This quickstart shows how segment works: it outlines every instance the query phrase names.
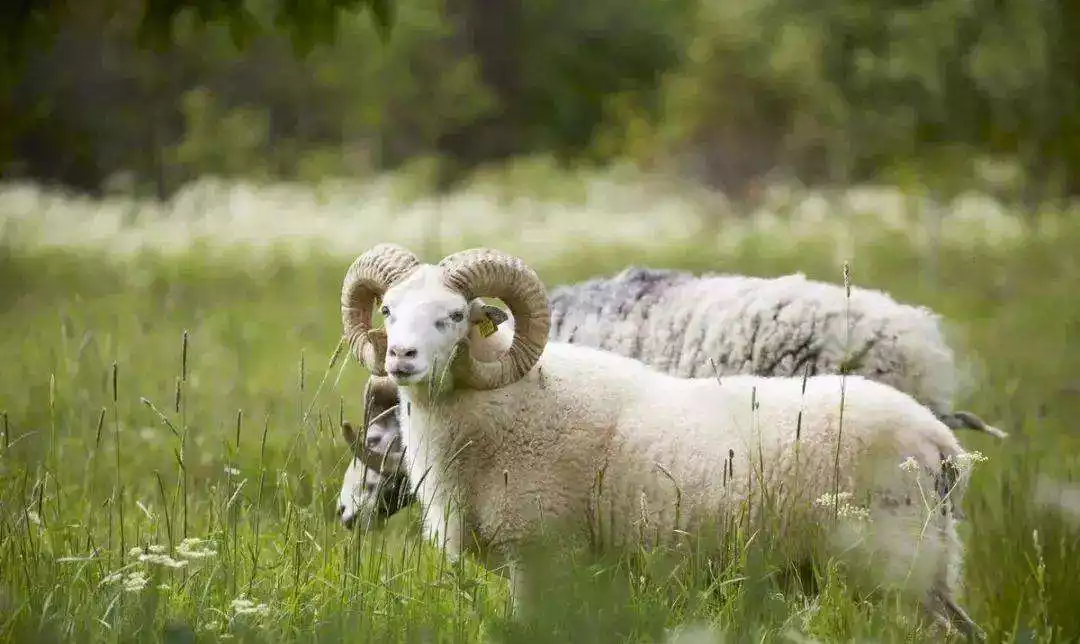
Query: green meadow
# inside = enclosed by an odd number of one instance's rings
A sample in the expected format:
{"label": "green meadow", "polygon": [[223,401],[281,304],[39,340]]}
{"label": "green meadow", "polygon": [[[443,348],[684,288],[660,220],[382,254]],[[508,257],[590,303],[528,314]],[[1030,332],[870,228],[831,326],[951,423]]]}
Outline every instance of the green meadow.
{"label": "green meadow", "polygon": [[[0,247],[0,638],[10,642],[283,641],[894,642],[941,641],[912,605],[887,592],[866,596],[849,588],[840,569],[823,561],[815,571],[817,592],[786,582],[750,542],[713,579],[688,568],[653,574],[647,562],[603,561],[551,567],[549,602],[525,624],[506,617],[507,583],[468,560],[453,561],[418,536],[416,507],[367,532],[346,532],[334,513],[347,454],[338,423],[362,416],[363,368],[339,352],[341,279],[352,258],[382,238],[375,223],[369,235],[334,241],[335,252],[289,253],[287,238],[271,251],[209,249],[197,243],[181,252],[154,252],[154,243],[123,253],[107,244],[41,243],[12,224]],[[528,244],[503,221],[498,235],[435,233],[436,243],[416,250],[430,260],[473,241],[514,251],[535,267],[549,286],[615,272],[630,264],[769,275],[801,271],[814,278],[840,282],[842,261],[849,260],[853,283],[934,308],[946,318],[970,374],[959,404],[1012,434],[1004,444],[975,432],[960,432],[962,444],[988,457],[976,466],[964,505],[967,555],[963,604],[995,642],[1065,642],[1080,637],[1080,386],[1080,218],[1062,216],[1055,226],[1027,224],[1011,243],[923,243],[904,232],[853,235],[845,257],[830,232],[790,239],[783,219],[725,242],[724,223],[705,233],[643,243],[562,237]]]}

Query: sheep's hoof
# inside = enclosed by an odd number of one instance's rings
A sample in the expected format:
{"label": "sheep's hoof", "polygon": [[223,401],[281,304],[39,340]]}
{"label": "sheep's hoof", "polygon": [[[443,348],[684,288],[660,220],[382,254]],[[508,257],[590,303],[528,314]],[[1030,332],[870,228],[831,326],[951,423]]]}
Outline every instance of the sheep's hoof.
{"label": "sheep's hoof", "polygon": [[938,623],[945,629],[947,633],[958,632],[969,641],[984,642],[988,640],[985,632],[948,594],[937,591],[933,591],[931,595],[931,603],[928,607]]}

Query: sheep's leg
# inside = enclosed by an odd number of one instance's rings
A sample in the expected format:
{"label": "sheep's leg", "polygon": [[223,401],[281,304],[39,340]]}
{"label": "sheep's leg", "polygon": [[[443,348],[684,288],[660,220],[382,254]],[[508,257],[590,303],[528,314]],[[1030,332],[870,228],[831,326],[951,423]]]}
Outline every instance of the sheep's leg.
{"label": "sheep's leg", "polygon": [[517,619],[524,617],[524,610],[527,606],[528,602],[528,588],[522,566],[517,562],[512,562],[507,565],[507,575],[509,580],[510,594],[510,615]]}
{"label": "sheep's leg", "polygon": [[943,591],[939,588],[932,589],[923,603],[923,607],[935,621],[948,631],[957,630],[970,641],[986,641],[987,635],[970,616],[955,602],[950,593]]}
{"label": "sheep's leg", "polygon": [[999,439],[1004,439],[1008,437],[1007,433],[997,428],[987,424],[980,418],[973,413],[965,411],[955,411],[954,413],[943,414],[938,418],[948,427],[954,431],[965,429],[977,430],[994,436]]}
{"label": "sheep's leg", "polygon": [[986,634],[970,616],[966,612],[950,595],[938,592],[938,600],[944,610],[949,621],[970,639],[974,639],[980,641],[986,641],[987,637]]}

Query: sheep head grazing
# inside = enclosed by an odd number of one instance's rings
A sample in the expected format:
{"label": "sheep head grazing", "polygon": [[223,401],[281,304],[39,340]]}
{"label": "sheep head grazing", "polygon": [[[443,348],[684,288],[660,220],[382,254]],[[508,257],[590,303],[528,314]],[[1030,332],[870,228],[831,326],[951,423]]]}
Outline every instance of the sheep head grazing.
{"label": "sheep head grazing", "polygon": [[[546,345],[550,321],[549,303],[544,285],[534,271],[518,258],[492,249],[471,249],[449,255],[436,265],[423,264],[408,250],[393,244],[380,244],[359,256],[348,271],[342,289],[342,313],[344,333],[355,356],[375,375],[387,375],[399,386],[447,384],[481,390],[499,389],[519,380],[534,367]],[[506,315],[483,302],[480,297],[502,298],[514,319],[514,335],[509,347],[493,356],[479,357],[469,350],[470,333],[478,328],[482,337],[493,331]],[[372,307],[380,301],[385,329],[371,329]]]}
{"label": "sheep head grazing", "polygon": [[400,421],[396,412],[399,398],[396,387],[389,378],[372,377],[368,381],[365,391],[365,418],[359,432],[348,422],[341,423],[342,437],[351,450],[352,455],[339,496],[338,513],[342,523],[348,530],[359,520],[364,526],[382,520],[395,513],[411,500],[405,474],[401,469],[404,452],[401,439]]}

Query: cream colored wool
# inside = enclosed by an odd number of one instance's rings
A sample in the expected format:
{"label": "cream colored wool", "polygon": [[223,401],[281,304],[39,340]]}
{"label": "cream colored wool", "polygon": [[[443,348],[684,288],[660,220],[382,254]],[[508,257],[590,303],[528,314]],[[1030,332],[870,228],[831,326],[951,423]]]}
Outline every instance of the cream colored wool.
{"label": "cream colored wool", "polygon": [[[342,288],[343,310],[381,303],[386,329],[370,330],[368,315],[345,321],[352,352],[374,372],[387,372],[399,387],[401,428],[408,472],[424,511],[423,532],[455,555],[472,553],[494,570],[517,562],[520,546],[553,524],[580,535],[590,534],[596,476],[604,471],[605,489],[598,503],[607,508],[618,533],[610,544],[631,548],[639,536],[635,519],[645,518],[664,541],[680,530],[691,535],[749,504],[765,489],[776,497],[782,512],[791,511],[784,550],[796,557],[836,545],[830,541],[812,543],[803,531],[825,518],[813,501],[836,488],[867,500],[871,524],[884,526],[887,534],[870,539],[893,570],[924,570],[914,580],[929,612],[972,634],[979,630],[953,600],[962,556],[953,504],[963,492],[967,477],[954,477],[950,465],[965,455],[952,432],[926,407],[898,389],[860,377],[828,375],[806,379],[745,376],[685,379],[659,372],[641,362],[605,351],[547,340],[548,301],[538,277],[520,260],[489,249],[465,251],[377,285],[372,277],[385,272],[382,255],[399,262],[406,250],[383,244],[360,256]],[[509,348],[486,362],[470,352],[469,339],[480,312],[479,296],[499,297],[509,304],[516,326]],[[675,524],[675,484],[681,490],[680,523]],[[374,294],[366,302],[355,288]],[[732,460],[734,475],[723,473]]]}
{"label": "cream colored wool", "polygon": [[[952,409],[961,373],[952,349],[946,341],[941,317],[927,308],[900,303],[880,291],[853,286],[849,298],[844,286],[808,279],[802,273],[774,278],[712,274],[695,275],[684,271],[630,267],[614,275],[556,287],[551,291],[549,340],[591,346],[639,360],[660,371],[682,377],[746,374],[773,376],[838,373],[845,364],[849,372],[885,383],[910,394],[932,410],[952,429],[978,429],[1002,438],[1005,433],[984,424],[972,414]],[[395,514],[409,497],[398,488],[409,483],[402,470],[392,481],[382,482],[380,474],[358,472],[355,458],[343,482],[339,511],[346,523],[355,515],[372,515],[379,500],[380,517]],[[397,424],[372,428],[369,432],[397,432]],[[476,351],[489,344],[477,335],[472,345]],[[500,327],[512,326],[512,318]]]}

